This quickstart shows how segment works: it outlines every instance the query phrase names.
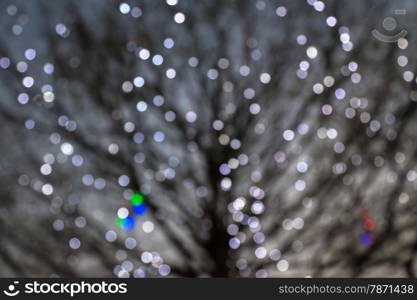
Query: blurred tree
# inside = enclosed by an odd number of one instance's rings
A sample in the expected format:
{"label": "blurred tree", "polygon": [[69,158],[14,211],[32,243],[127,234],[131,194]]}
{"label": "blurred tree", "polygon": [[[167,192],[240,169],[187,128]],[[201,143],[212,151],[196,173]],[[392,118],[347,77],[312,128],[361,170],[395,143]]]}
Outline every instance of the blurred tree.
{"label": "blurred tree", "polygon": [[[208,276],[415,276],[417,270],[416,191],[417,185],[415,115],[417,106],[414,23],[417,5],[412,1],[189,1],[39,1],[1,1],[0,88],[2,99],[0,106],[0,168],[1,176],[0,241],[1,275],[10,276]],[[391,35],[402,26],[408,34],[389,44],[376,39],[371,33],[374,28]],[[395,9],[407,9],[406,14],[391,18]]]}

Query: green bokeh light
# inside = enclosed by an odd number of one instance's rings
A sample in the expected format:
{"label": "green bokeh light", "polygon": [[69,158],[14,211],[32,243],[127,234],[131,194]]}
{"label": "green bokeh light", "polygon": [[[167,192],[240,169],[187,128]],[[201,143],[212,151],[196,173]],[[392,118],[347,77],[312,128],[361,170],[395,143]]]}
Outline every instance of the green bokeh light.
{"label": "green bokeh light", "polygon": [[121,228],[123,228],[123,219],[119,218],[116,218],[116,225]]}
{"label": "green bokeh light", "polygon": [[142,204],[144,200],[144,196],[140,193],[136,193],[132,195],[131,200],[132,205],[138,205]]}

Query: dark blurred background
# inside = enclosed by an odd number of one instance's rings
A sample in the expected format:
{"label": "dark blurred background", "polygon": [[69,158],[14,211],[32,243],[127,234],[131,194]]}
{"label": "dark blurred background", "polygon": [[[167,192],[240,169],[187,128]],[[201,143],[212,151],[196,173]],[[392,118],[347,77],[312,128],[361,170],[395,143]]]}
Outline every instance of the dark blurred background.
{"label": "dark blurred background", "polygon": [[417,3],[413,1],[308,0],[290,1],[269,0],[47,1],[21,1],[3,0],[0,7],[0,276],[103,276],[126,277],[180,276],[249,277],[395,277],[417,276],[417,136],[416,31]]}

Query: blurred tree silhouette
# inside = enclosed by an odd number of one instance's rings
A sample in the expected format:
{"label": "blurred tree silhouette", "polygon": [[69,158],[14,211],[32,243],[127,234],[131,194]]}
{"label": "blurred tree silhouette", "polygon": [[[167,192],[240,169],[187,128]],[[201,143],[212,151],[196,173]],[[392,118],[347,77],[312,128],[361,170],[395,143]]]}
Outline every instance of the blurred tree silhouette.
{"label": "blurred tree silhouette", "polygon": [[[40,1],[1,1],[0,6],[1,41],[0,46],[0,122],[2,129],[0,140],[1,203],[0,210],[0,274],[4,276],[257,276],[415,276],[417,271],[416,190],[417,186],[415,117],[417,105],[414,23],[417,5],[412,1],[220,1],[97,1]],[[406,9],[406,15],[397,16],[391,29],[407,29],[407,35],[392,43],[379,42],[371,33],[374,28],[384,33],[383,18],[394,15],[394,9]],[[130,201],[133,195],[144,195],[145,214],[138,216]],[[135,222],[131,231],[124,222],[128,217]]]}

